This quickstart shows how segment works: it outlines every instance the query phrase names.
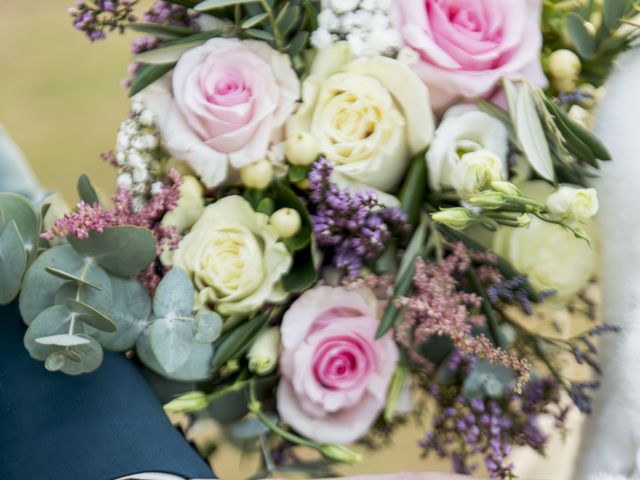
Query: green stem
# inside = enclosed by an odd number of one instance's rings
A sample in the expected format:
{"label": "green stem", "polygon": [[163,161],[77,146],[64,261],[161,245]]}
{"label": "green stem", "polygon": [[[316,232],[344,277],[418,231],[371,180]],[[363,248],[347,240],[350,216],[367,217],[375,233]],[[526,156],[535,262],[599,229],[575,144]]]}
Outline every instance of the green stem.
{"label": "green stem", "polygon": [[229,386],[207,395],[207,401],[210,403],[232,393],[240,391],[243,389],[253,381],[253,378],[247,379],[246,376],[246,372],[243,372],[234,383]]}
{"label": "green stem", "polygon": [[276,20],[272,9],[267,0],[260,0],[261,5],[267,14],[268,15],[269,23],[273,33],[275,42],[275,46],[278,51],[282,51],[282,40],[279,31],[277,27]]}

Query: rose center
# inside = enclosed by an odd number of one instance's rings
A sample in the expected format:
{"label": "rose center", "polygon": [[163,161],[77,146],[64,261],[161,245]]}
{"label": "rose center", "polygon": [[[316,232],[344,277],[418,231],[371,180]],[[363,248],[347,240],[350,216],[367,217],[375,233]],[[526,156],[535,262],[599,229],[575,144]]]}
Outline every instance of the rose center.
{"label": "rose center", "polygon": [[231,107],[245,103],[252,97],[252,91],[251,87],[247,85],[241,75],[231,73],[217,79],[213,85],[212,90],[206,93],[207,101],[213,104],[227,107]]}
{"label": "rose center", "polygon": [[371,361],[372,355],[367,351],[367,347],[356,339],[349,337],[340,337],[327,340],[317,347],[313,362],[313,372],[316,379],[323,387],[329,390],[348,390],[357,386],[369,375],[372,367]]}

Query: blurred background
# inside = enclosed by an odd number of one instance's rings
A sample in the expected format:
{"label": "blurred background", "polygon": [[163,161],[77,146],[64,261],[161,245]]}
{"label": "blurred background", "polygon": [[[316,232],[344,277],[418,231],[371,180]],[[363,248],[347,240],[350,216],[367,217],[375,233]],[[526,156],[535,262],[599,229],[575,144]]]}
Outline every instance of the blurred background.
{"label": "blurred background", "polygon": [[[79,175],[85,172],[108,196],[113,189],[115,177],[113,169],[99,158],[99,153],[113,149],[118,125],[128,116],[128,93],[120,86],[130,60],[129,47],[132,35],[113,35],[105,41],[93,43],[72,28],[67,9],[75,0],[0,0],[0,120],[23,150],[40,181],[51,190],[61,193],[70,205],[76,202],[75,184]],[[394,446],[376,454],[368,454],[361,466],[344,468],[344,474],[402,471],[448,470],[448,462],[421,459],[417,442],[423,436],[427,426],[412,425],[404,427]],[[558,438],[550,446],[551,460],[543,461],[535,454],[517,455],[513,458],[523,479],[568,480],[577,443],[576,427],[570,443],[563,445]],[[224,445],[210,458],[222,479],[245,478],[255,472],[257,455],[243,455],[231,445]],[[194,433],[203,441],[220,433],[216,427],[208,423],[209,427]]]}

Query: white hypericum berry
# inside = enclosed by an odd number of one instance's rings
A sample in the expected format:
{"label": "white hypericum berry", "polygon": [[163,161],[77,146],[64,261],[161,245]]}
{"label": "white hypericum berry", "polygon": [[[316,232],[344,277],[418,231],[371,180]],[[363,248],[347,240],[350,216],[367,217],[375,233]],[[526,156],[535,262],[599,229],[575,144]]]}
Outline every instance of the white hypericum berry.
{"label": "white hypericum berry", "polygon": [[131,175],[127,173],[121,173],[117,178],[117,183],[118,187],[125,188],[127,188],[131,186],[133,181]]}
{"label": "white hypericum berry", "polygon": [[319,26],[329,31],[334,31],[340,28],[340,21],[338,17],[332,10],[328,9],[324,9],[319,13],[317,18]]}
{"label": "white hypericum berry", "polygon": [[320,152],[320,144],[313,134],[306,132],[303,132],[289,136],[285,143],[285,155],[288,162],[293,165],[309,165],[315,161],[318,157]]}
{"label": "white hypericum berry", "polygon": [[148,171],[145,169],[134,169],[133,172],[133,178],[134,182],[139,184],[146,181],[148,178]]}
{"label": "white hypericum berry", "polygon": [[302,223],[300,214],[295,210],[291,208],[281,208],[272,214],[269,220],[270,224],[274,227],[277,232],[279,237],[284,239],[292,237],[299,232]]}
{"label": "white hypericum berry", "polygon": [[271,182],[274,174],[273,167],[267,160],[262,160],[246,166],[240,170],[240,174],[243,185],[248,188],[261,190],[267,187]]}
{"label": "white hypericum berry", "polygon": [[561,49],[553,52],[549,58],[549,70],[552,76],[556,79],[573,79],[577,78],[581,70],[581,62],[579,57],[572,51],[565,49]]}
{"label": "white hypericum berry", "polygon": [[328,30],[323,28],[319,28],[311,34],[311,42],[314,47],[319,48],[324,48],[330,46],[337,38],[335,35],[331,34]]}
{"label": "white hypericum berry", "polygon": [[164,184],[162,183],[164,182],[157,181],[159,182],[154,182],[151,186],[151,192],[153,195],[157,195],[161,193],[162,193]]}
{"label": "white hypericum berry", "polygon": [[332,10],[338,14],[340,14],[352,11],[357,8],[360,0],[330,0],[330,5]]}
{"label": "white hypericum berry", "polygon": [[158,139],[155,135],[149,134],[145,134],[143,137],[143,142],[147,150],[152,150],[158,147]]}
{"label": "white hypericum berry", "polygon": [[131,104],[131,112],[136,115],[141,113],[145,108],[143,103],[137,100],[133,100]]}
{"label": "white hypericum berry", "polygon": [[152,110],[147,109],[143,111],[142,111],[139,117],[139,121],[141,125],[146,126],[153,126],[155,122],[155,115]]}

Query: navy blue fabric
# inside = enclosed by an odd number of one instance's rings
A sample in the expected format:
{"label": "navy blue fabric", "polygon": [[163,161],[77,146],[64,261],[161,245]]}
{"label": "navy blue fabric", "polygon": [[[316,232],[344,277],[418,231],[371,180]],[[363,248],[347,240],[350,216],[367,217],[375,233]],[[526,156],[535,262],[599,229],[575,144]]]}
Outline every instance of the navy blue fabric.
{"label": "navy blue fabric", "polygon": [[142,472],[160,472],[176,474],[188,478],[213,478],[211,470],[166,418],[159,403],[134,364],[119,354],[107,353],[103,364],[96,372],[75,377],[45,371],[42,363],[31,359],[23,345],[24,326],[15,305],[0,308],[0,480],[106,480]]}

